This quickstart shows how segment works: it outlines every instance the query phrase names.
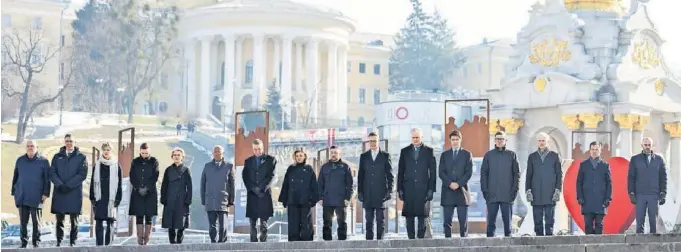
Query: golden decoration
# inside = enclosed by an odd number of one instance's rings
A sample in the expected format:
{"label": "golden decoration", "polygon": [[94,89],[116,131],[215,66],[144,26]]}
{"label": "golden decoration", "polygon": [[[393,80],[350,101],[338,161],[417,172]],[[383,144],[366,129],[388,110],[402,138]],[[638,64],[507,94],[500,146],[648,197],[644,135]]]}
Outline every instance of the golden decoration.
{"label": "golden decoration", "polygon": [[564,40],[558,40],[554,38],[548,38],[550,39],[545,39],[541,42],[532,45],[531,50],[532,53],[528,56],[530,63],[547,67],[553,67],[557,66],[562,62],[568,62],[571,58],[571,52],[567,49],[568,42]]}
{"label": "golden decoration", "polygon": [[519,119],[510,118],[508,119],[501,119],[499,123],[505,130],[506,134],[516,134],[521,127],[524,126],[524,121]]}
{"label": "golden decoration", "polygon": [[498,132],[501,131],[501,127],[499,121],[500,120],[492,120],[489,124],[489,131],[490,135],[494,135]]}
{"label": "golden decoration", "polygon": [[581,123],[577,114],[572,114],[568,115],[563,115],[561,118],[561,119],[566,125],[569,130],[578,130],[580,127]]}
{"label": "golden decoration", "polygon": [[545,89],[547,85],[547,81],[546,78],[542,77],[537,77],[536,79],[535,77],[534,85],[535,89],[539,92],[543,92]]}
{"label": "golden decoration", "polygon": [[649,117],[647,116],[638,116],[638,120],[633,124],[633,130],[638,131],[643,131],[647,125],[649,121]]}
{"label": "golden decoration", "polygon": [[658,67],[660,64],[660,59],[658,55],[657,49],[652,43],[647,40],[643,40],[635,44],[634,49],[632,56],[632,61],[638,65],[643,69],[649,69]]}
{"label": "golden decoration", "polygon": [[664,92],[665,84],[662,80],[657,80],[654,85],[655,90],[657,94],[661,96]]}
{"label": "golden decoration", "polygon": [[619,123],[621,129],[633,129],[634,124],[638,122],[639,118],[639,116],[638,115],[630,114],[615,114],[614,116],[614,120]]}
{"label": "golden decoration", "polygon": [[604,119],[603,115],[599,113],[582,113],[580,114],[579,115],[579,120],[583,122],[586,129],[594,129],[598,128],[598,124]]}
{"label": "golden decoration", "polygon": [[566,8],[573,11],[578,10],[586,10],[605,11],[609,11],[619,13],[623,12],[623,8],[619,0],[565,0],[564,3]]}
{"label": "golden decoration", "polygon": [[671,138],[672,137],[677,138],[681,137],[681,122],[676,122],[672,123],[665,123],[664,125],[664,129],[669,132]]}

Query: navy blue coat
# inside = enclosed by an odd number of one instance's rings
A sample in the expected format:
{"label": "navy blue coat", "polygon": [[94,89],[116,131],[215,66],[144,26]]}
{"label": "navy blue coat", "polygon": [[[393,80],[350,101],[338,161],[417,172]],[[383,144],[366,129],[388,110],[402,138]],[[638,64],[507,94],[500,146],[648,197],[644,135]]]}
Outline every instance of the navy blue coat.
{"label": "navy blue coat", "polygon": [[[454,150],[450,149],[441,154],[439,164],[439,177],[442,181],[441,202],[441,206],[467,206],[465,196],[463,190],[469,190],[468,186],[468,182],[472,176],[473,171],[472,154],[467,150],[461,148],[457,154],[455,159],[453,151]],[[449,185],[454,182],[461,186],[456,190],[451,190]]]}
{"label": "navy blue coat", "polygon": [[628,190],[629,194],[642,195],[653,195],[658,196],[663,194],[666,195],[667,191],[667,175],[665,161],[661,156],[655,154],[651,154],[651,160],[649,165],[647,161],[647,154],[641,153],[632,157],[630,161],[628,173]]}
{"label": "navy blue coat", "polygon": [[413,216],[419,216],[428,217],[430,214],[431,200],[427,199],[428,192],[432,193],[436,192],[436,181],[437,177],[436,166],[436,161],[433,152],[433,148],[422,144],[418,153],[418,157],[415,157],[414,146],[411,144],[401,150],[398,165],[398,178],[397,183],[398,193],[403,194],[403,203],[402,216],[408,217]]}
{"label": "navy blue coat", "polygon": [[598,159],[596,167],[592,166],[591,159],[587,159],[580,163],[577,180],[577,199],[585,202],[581,205],[583,214],[607,214],[607,207],[612,199],[612,185],[610,165],[602,160]]}
{"label": "navy blue coat", "polygon": [[[81,214],[82,210],[83,192],[83,181],[86,179],[88,171],[87,158],[82,152],[80,152],[78,147],[74,147],[74,149],[70,156],[67,156],[65,147],[61,147],[59,152],[53,156],[51,164],[51,180],[54,185],[51,213],[55,214],[59,213],[66,214]],[[58,189],[63,185],[65,189]]]}
{"label": "navy blue coat", "polygon": [[350,200],[353,190],[353,182],[352,173],[348,164],[341,160],[336,161],[338,162],[329,161],[322,166],[318,179],[318,189],[320,194],[319,199],[323,200],[323,206],[336,207],[346,207],[345,202]]}
{"label": "navy blue coat", "polygon": [[14,197],[16,207],[26,206],[34,208],[38,208],[42,203],[42,195],[49,197],[51,184],[50,185],[49,163],[47,159],[38,153],[31,159],[26,155],[21,156],[16,160],[12,184],[11,193]]}
{"label": "navy blue coat", "polygon": [[[244,161],[244,167],[242,171],[242,179],[247,191],[247,195],[246,218],[256,218],[267,219],[273,216],[273,201],[271,191],[271,184],[275,174],[275,170],[277,162],[275,158],[270,155],[264,154],[260,158],[257,164],[255,156],[251,156]],[[261,198],[254,191],[256,187],[265,195]]]}
{"label": "navy blue coat", "polygon": [[371,150],[368,150],[360,155],[359,166],[357,177],[357,183],[358,197],[363,196],[362,207],[365,208],[386,208],[386,201],[392,198],[392,194],[394,181],[394,176],[392,172],[392,164],[390,154],[382,150],[378,150],[378,151],[375,161],[372,157]]}

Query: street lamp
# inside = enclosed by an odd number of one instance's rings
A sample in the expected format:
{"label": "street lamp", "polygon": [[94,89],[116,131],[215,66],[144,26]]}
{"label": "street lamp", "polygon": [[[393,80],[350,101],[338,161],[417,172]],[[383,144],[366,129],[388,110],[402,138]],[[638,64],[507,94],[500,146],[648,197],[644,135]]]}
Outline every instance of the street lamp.
{"label": "street lamp", "polygon": [[61,127],[63,120],[63,102],[64,98],[62,89],[64,88],[63,85],[59,85],[58,88],[61,93],[59,99],[60,97],[60,103],[59,108],[60,112],[59,117],[59,124]]}
{"label": "street lamp", "polygon": [[[64,12],[68,7],[68,3],[67,5],[63,7],[60,14],[59,31],[59,41],[60,45],[58,53],[58,87],[60,91],[64,88],[62,83],[63,71],[61,54],[62,48],[64,45],[64,41],[62,38],[63,29],[62,28]],[[60,95],[60,110],[59,125],[61,126],[63,122],[62,119],[63,115],[63,91]]]}

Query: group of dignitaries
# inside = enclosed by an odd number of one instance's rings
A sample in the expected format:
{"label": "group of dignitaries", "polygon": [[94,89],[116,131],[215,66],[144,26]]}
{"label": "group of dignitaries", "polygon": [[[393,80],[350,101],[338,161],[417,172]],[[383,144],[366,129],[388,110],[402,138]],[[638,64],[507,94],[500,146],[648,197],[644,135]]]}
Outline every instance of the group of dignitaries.
{"label": "group of dignitaries", "polygon": [[[396,187],[397,196],[403,203],[402,214],[406,219],[408,239],[425,238],[430,224],[430,211],[438,177],[442,181],[441,192],[444,236],[452,237],[452,218],[456,210],[460,236],[465,238],[468,233],[468,207],[473,201],[468,183],[473,174],[472,153],[462,147],[463,135],[455,130],[448,135],[451,148],[440,155],[438,170],[433,149],[423,143],[421,129],[411,129],[412,144],[400,150]],[[32,243],[38,248],[40,240],[39,224],[43,205],[53,186],[51,212],[56,215],[56,240],[59,247],[64,237],[64,223],[67,215],[71,224],[69,244],[74,247],[78,236],[78,218],[82,211],[83,185],[88,173],[87,157],[75,145],[73,135],[64,136],[64,145],[50,162],[38,152],[37,142],[26,140],[26,154],[17,158],[11,191],[20,215],[21,248],[28,244],[27,224],[30,216],[33,223]],[[288,211],[288,241],[312,241],[314,236],[312,210],[318,203],[323,209],[323,240],[332,240],[332,219],[336,216],[338,241],[347,239],[346,209],[353,195],[353,174],[348,163],[341,159],[341,149],[331,145],[329,159],[317,173],[307,161],[307,152],[298,148],[293,154],[293,163],[286,170],[278,200]],[[129,215],[135,217],[138,245],[149,244],[153,218],[157,215],[157,197],[163,206],[162,227],[167,228],[170,244],[182,243],[184,230],[189,227],[189,207],[192,203],[192,181],[190,169],[183,164],[185,151],[178,147],[171,151],[172,164],[164,171],[159,195],[157,184],[159,176],[159,162],[151,154],[145,142],[139,149],[140,156],[132,161],[130,172],[131,193]],[[494,136],[495,148],[485,153],[480,170],[480,186],[487,208],[487,237],[495,236],[497,215],[501,212],[504,236],[511,236],[511,222],[513,203],[518,195],[521,174],[517,154],[506,148],[506,134],[498,131]],[[395,181],[390,154],[379,148],[379,135],[371,132],[368,136],[369,150],[361,154],[357,174],[357,197],[365,211],[366,240],[383,239],[386,229],[385,203],[392,199]],[[562,193],[562,161],[558,153],[549,148],[549,135],[540,132],[537,136],[537,150],[530,154],[527,161],[525,195],[532,208],[535,234],[540,237],[553,235],[555,207]],[[631,203],[636,205],[636,233],[643,233],[646,213],[649,219],[651,233],[656,233],[657,206],[666,203],[667,175],[664,159],[652,151],[653,139],[643,138],[641,145],[643,151],[631,158],[627,183]],[[276,159],[265,153],[262,140],[253,140],[252,146],[253,155],[245,160],[242,176],[247,193],[246,217],[250,219],[250,242],[263,242],[267,240],[268,220],[274,214],[271,184],[275,175]],[[109,143],[101,145],[101,154],[92,166],[89,195],[93,207],[97,245],[108,245],[113,239],[118,206],[122,200],[121,169]],[[208,214],[210,242],[227,242],[227,214],[235,199],[235,166],[224,160],[224,148],[216,145],[213,149],[213,160],[205,164],[200,181],[200,201]],[[600,158],[602,146],[597,141],[589,144],[590,157],[580,163],[576,187],[577,197],[585,222],[585,234],[602,234],[603,220],[612,199],[612,183],[609,163]]]}

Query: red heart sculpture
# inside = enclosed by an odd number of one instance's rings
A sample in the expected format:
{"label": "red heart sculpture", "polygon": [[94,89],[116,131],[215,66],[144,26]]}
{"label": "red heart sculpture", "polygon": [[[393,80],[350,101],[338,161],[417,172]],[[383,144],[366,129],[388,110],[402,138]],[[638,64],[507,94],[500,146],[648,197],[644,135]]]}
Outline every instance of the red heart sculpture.
{"label": "red heart sculpture", "polygon": [[[627,191],[627,177],[629,164],[628,160],[622,157],[613,157],[607,161],[610,165],[613,191],[612,196],[612,200],[604,220],[603,234],[622,234],[630,227],[635,218],[635,206],[630,203]],[[576,159],[570,166],[566,172],[563,187],[563,192],[567,208],[570,214],[579,227],[583,230],[585,226],[583,216],[581,213],[581,206],[577,201],[576,184],[580,164],[583,160]]]}

